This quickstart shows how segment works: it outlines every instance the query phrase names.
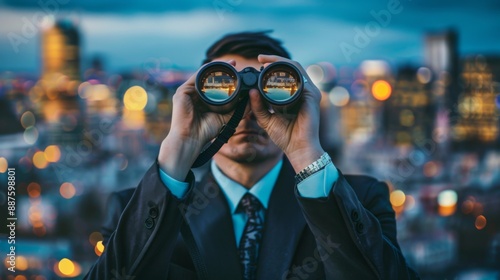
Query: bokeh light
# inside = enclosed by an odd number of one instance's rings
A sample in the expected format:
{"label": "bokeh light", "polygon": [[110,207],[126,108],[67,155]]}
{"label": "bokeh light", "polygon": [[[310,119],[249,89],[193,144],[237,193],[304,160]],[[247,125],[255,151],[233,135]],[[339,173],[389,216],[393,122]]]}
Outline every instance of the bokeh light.
{"label": "bokeh light", "polygon": [[457,193],[453,190],[445,190],[441,192],[440,192],[437,198],[438,199],[438,203],[439,205],[444,207],[451,206],[455,206],[457,202]]}
{"label": "bokeh light", "polygon": [[384,101],[388,99],[391,96],[392,90],[391,86],[387,81],[383,80],[378,80],[373,83],[372,88],[372,93],[374,98],[380,101]]}
{"label": "bokeh light", "polygon": [[406,197],[405,193],[403,191],[399,190],[394,190],[390,195],[390,200],[391,204],[395,207],[399,207],[403,205],[405,203]]}
{"label": "bokeh light", "polygon": [[24,271],[28,269],[28,260],[23,256],[17,256],[16,259],[16,269],[22,271]]}
{"label": "bokeh light", "polygon": [[43,169],[47,167],[48,165],[48,163],[45,157],[44,152],[40,151],[37,151],[33,156],[33,160],[32,160],[35,167],[36,167],[39,169]]}
{"label": "bokeh light", "polygon": [[423,174],[427,177],[433,177],[439,174],[440,170],[440,164],[434,161],[428,161],[423,167]]}
{"label": "bokeh light", "polygon": [[344,106],[348,103],[350,98],[348,90],[346,88],[339,86],[335,86],[330,92],[328,96],[331,103],[336,106],[340,107]]}
{"label": "bokeh light", "polygon": [[44,155],[47,161],[50,162],[58,162],[61,156],[61,152],[58,146],[56,145],[49,145],[51,146],[47,146],[44,152]]}
{"label": "bokeh light", "polygon": [[28,195],[32,198],[36,198],[40,196],[41,192],[41,187],[38,183],[34,182],[32,182],[28,185],[27,189]]}
{"label": "bokeh light", "polygon": [[99,232],[92,232],[89,236],[89,241],[92,246],[96,246],[98,242],[103,240],[103,237],[101,233]]}
{"label": "bokeh light", "polygon": [[54,272],[59,276],[63,278],[72,278],[78,276],[81,272],[81,268],[79,264],[67,258],[63,258],[58,262],[54,265]]}
{"label": "bokeh light", "polygon": [[58,264],[59,271],[65,275],[70,275],[74,272],[75,268],[75,267],[72,261],[66,258],[63,258]]}
{"label": "bokeh light", "polygon": [[0,173],[5,173],[7,171],[8,167],[8,163],[7,159],[3,158],[5,157],[0,157]]}
{"label": "bokeh light", "polygon": [[406,210],[410,210],[414,208],[416,204],[415,198],[411,195],[406,195],[405,202],[405,206]]}
{"label": "bokeh light", "polygon": [[124,104],[127,109],[133,111],[139,111],[145,108],[148,99],[147,97],[147,93],[145,89],[139,86],[132,86],[126,91],[124,96],[123,99]]}
{"label": "bokeh light", "polygon": [[469,214],[473,211],[474,207],[474,202],[468,199],[462,203],[462,212],[465,214]]}
{"label": "bokeh light", "polygon": [[400,122],[402,126],[410,127],[414,125],[415,117],[412,111],[408,109],[405,109],[400,112]]}
{"label": "bokeh light", "polygon": [[417,71],[417,78],[420,83],[425,84],[429,83],[430,82],[432,77],[432,73],[430,69],[426,67],[420,67]]}
{"label": "bokeh light", "polygon": [[322,82],[324,80],[325,74],[323,69],[320,65],[314,64],[307,67],[306,71],[308,75],[311,79],[314,84],[318,84]]}
{"label": "bokeh light", "polygon": [[21,117],[21,124],[25,129],[31,126],[34,126],[36,122],[35,117],[33,113],[29,111],[27,111],[23,113]]}
{"label": "bokeh light", "polygon": [[481,230],[485,228],[487,224],[487,221],[485,217],[486,216],[480,215],[476,217],[475,221],[475,225],[476,229]]}
{"label": "bokeh light", "polygon": [[73,184],[68,182],[64,182],[60,187],[60,192],[61,196],[67,199],[70,199],[75,196],[76,190]]}
{"label": "bokeh light", "polygon": [[104,246],[102,241],[98,241],[95,247],[94,252],[95,252],[97,256],[101,256],[104,251],[105,247],[106,246]]}
{"label": "bokeh light", "polygon": [[30,145],[35,144],[38,139],[39,133],[38,135],[38,131],[35,126],[31,126],[25,129],[23,136],[25,141],[25,142]]}
{"label": "bokeh light", "polygon": [[79,264],[67,258],[63,258],[58,262],[54,264],[54,271],[59,277],[64,278],[73,278],[79,276],[81,273],[81,268]]}
{"label": "bokeh light", "polygon": [[455,213],[456,209],[456,206],[458,198],[457,193],[453,190],[444,190],[439,193],[437,198],[438,206],[438,211],[441,216],[449,216]]}

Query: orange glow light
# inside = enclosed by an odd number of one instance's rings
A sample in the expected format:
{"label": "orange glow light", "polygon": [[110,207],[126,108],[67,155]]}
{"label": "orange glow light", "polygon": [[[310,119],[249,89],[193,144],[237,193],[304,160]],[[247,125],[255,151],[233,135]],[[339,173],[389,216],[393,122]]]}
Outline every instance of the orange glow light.
{"label": "orange glow light", "polygon": [[393,206],[397,207],[401,206],[405,203],[406,197],[403,191],[399,190],[394,190],[396,191],[391,192],[390,197],[390,201]]}
{"label": "orange glow light", "polygon": [[35,153],[33,157],[33,164],[39,169],[43,169],[47,167],[48,163],[45,157],[44,152],[40,151],[39,151]]}
{"label": "orange glow light", "polygon": [[103,241],[99,241],[99,243],[98,241],[95,247],[95,250],[94,250],[97,256],[101,256],[104,251],[105,247],[102,242]]}
{"label": "orange glow light", "polygon": [[70,199],[75,195],[76,191],[76,190],[73,184],[66,182],[62,184],[60,188],[60,192],[61,196],[67,199]]}
{"label": "orange glow light", "polygon": [[475,224],[476,229],[480,230],[484,229],[487,224],[487,221],[485,217],[486,216],[480,215],[476,217]]}
{"label": "orange glow light", "polygon": [[16,269],[21,270],[19,271],[24,271],[28,269],[28,260],[23,256],[18,256],[16,259]]}
{"label": "orange glow light", "polygon": [[391,85],[386,81],[382,80],[378,80],[373,83],[372,88],[372,93],[375,99],[380,100],[378,101],[383,101],[387,100],[390,96],[392,92],[392,90]]}
{"label": "orange glow light", "polygon": [[64,258],[57,262],[54,266],[54,272],[59,276],[62,278],[71,278],[76,277],[81,274],[81,268],[79,264],[70,260],[66,258]]}
{"label": "orange glow light", "polygon": [[44,152],[45,157],[48,162],[56,162],[60,159],[61,155],[61,153],[59,147],[56,145],[51,145],[47,147],[46,148]]}
{"label": "orange glow light", "polygon": [[65,275],[71,275],[74,271],[75,267],[72,261],[66,258],[64,258],[59,262],[58,267],[60,272]]}
{"label": "orange glow light", "polygon": [[0,157],[0,173],[4,173],[6,172],[8,167],[8,163],[6,159],[4,157]]}
{"label": "orange glow light", "polygon": [[27,188],[28,194],[31,198],[35,198],[40,196],[41,192],[41,188],[39,184],[35,182],[33,182],[29,184]]}
{"label": "orange glow light", "polygon": [[91,246],[96,246],[98,242],[103,240],[103,237],[101,233],[99,232],[92,232],[89,237],[89,242],[93,245]]}
{"label": "orange glow light", "polygon": [[446,216],[450,216],[454,214],[456,210],[456,205],[452,205],[454,206],[439,206],[438,210],[439,214],[440,215],[445,217]]}

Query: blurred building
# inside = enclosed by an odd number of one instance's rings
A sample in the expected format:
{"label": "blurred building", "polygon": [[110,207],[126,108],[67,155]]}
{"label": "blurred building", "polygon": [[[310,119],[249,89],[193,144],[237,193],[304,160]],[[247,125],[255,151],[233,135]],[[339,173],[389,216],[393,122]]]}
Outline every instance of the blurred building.
{"label": "blurred building", "polygon": [[499,72],[500,66],[500,59],[490,58],[478,55],[467,57],[463,60],[463,69],[461,75],[463,86],[457,100],[457,113],[453,122],[451,134],[455,147],[461,150],[482,150],[493,147],[499,147],[498,139],[499,135],[499,106],[497,94],[500,88],[498,83],[500,80]]}
{"label": "blurred building", "polygon": [[416,68],[409,66],[405,66],[398,70],[394,84],[394,89],[392,94],[384,104],[384,115],[383,119],[385,133],[388,143],[399,145],[412,145],[415,143],[422,143],[427,139],[431,139],[434,122],[435,113],[430,88],[430,71],[427,67]]}
{"label": "blurred building", "polygon": [[[335,87],[330,94],[335,96],[341,95],[344,90],[351,93],[345,105],[341,109],[342,133],[345,138],[345,143],[365,143],[374,139],[381,132],[382,104],[391,96],[392,88],[391,84],[393,79],[388,64],[383,61],[364,61],[361,65],[358,71],[354,72],[351,80],[342,82],[342,79],[339,82],[339,86]],[[342,78],[342,70],[339,75]]]}
{"label": "blurred building", "polygon": [[48,131],[46,140],[48,143],[65,144],[77,143],[81,138],[81,131],[83,127],[82,120],[81,107],[77,93],[80,77],[80,35],[77,26],[68,20],[62,20],[45,29],[41,37],[42,76],[32,92],[37,105],[36,110],[37,114],[45,120]]}
{"label": "blurred building", "polygon": [[453,30],[429,33],[425,35],[425,64],[431,71],[432,94],[433,102],[437,106],[436,111],[436,117],[435,130],[433,133],[433,139],[440,144],[441,157],[445,157],[448,149],[450,140],[448,136],[450,129],[457,113],[456,107],[459,91],[458,85],[459,81],[458,38],[458,34]]}

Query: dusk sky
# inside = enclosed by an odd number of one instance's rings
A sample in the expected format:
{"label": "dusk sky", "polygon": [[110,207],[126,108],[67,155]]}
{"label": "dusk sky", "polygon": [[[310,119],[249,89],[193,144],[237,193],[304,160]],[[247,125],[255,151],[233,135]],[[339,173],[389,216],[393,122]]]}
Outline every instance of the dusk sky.
{"label": "dusk sky", "polygon": [[[474,54],[500,54],[500,0],[480,1],[425,0],[381,1],[366,0],[356,1],[284,0],[273,1],[235,0],[171,1],[143,0],[139,1],[97,0],[0,0],[0,71],[19,71],[40,74],[40,31],[43,24],[50,21],[48,16],[44,21],[39,20],[40,16],[52,14],[54,19],[69,18],[78,23],[82,38],[82,63],[86,66],[95,55],[103,57],[105,70],[112,72],[140,69],[152,61],[160,62],[165,67],[173,66],[185,69],[194,69],[198,67],[208,46],[225,33],[249,30],[274,30],[273,35],[283,41],[295,60],[307,65],[315,62],[328,61],[336,65],[357,64],[366,59],[383,59],[393,64],[413,63],[418,64],[423,63],[425,33],[453,28],[459,33],[459,55]],[[364,30],[372,27],[370,34],[365,33],[369,41],[363,45],[356,44],[357,30]],[[381,16],[384,21],[377,21],[374,15],[390,15],[390,18]]]}

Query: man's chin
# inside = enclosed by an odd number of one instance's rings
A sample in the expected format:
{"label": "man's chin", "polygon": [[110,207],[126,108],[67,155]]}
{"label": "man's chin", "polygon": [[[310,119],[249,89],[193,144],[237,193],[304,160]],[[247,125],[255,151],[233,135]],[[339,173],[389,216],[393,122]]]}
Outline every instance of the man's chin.
{"label": "man's chin", "polygon": [[265,151],[266,147],[260,144],[251,142],[241,142],[241,143],[229,145],[227,144],[221,149],[220,153],[225,157],[229,158],[235,162],[244,163],[260,162],[268,157]]}

